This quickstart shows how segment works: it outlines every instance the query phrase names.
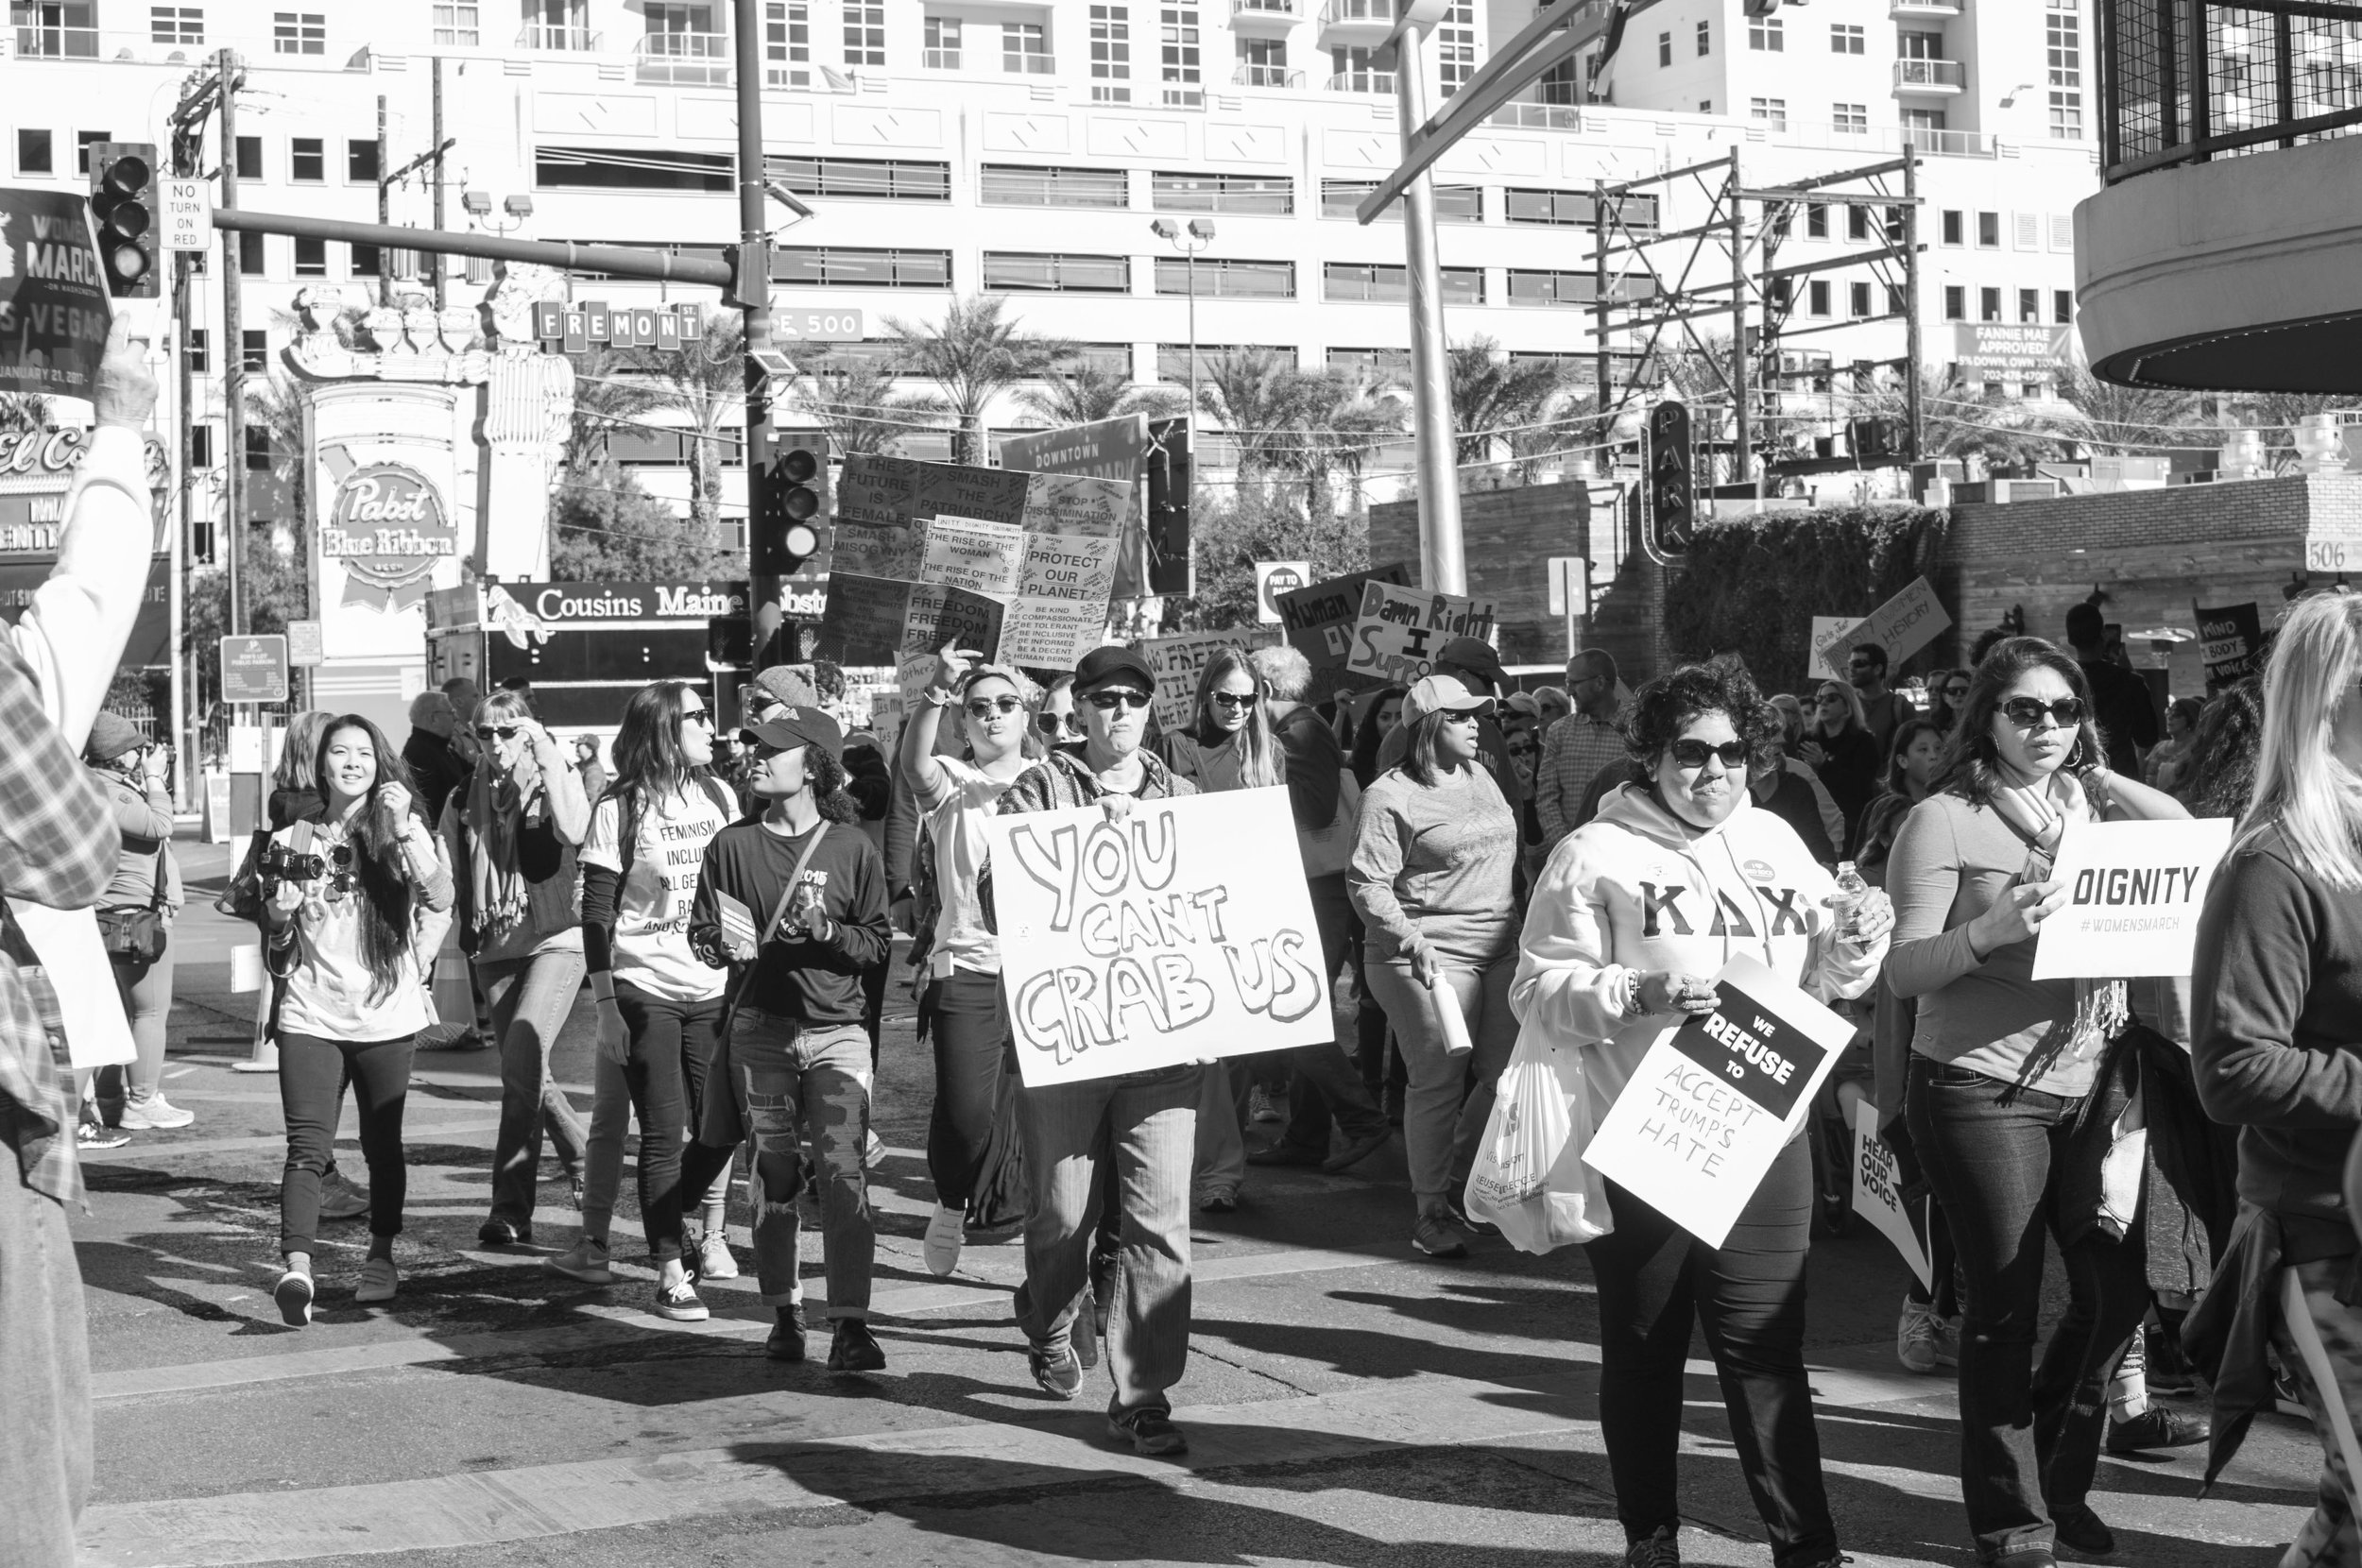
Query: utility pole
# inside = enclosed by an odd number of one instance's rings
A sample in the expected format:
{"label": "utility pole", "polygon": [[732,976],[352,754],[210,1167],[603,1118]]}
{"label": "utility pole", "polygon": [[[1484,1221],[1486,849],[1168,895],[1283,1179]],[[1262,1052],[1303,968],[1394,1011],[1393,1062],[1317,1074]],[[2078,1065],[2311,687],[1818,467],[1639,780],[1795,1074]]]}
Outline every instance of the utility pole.
{"label": "utility pole", "polygon": [[[434,146],[397,168],[390,167],[386,100],[382,94],[377,100],[378,117],[377,156],[378,225],[390,228],[390,189],[414,171],[432,163],[435,167],[436,225],[441,228],[441,162],[455,141],[436,135]],[[391,305],[395,247],[380,247],[379,303]],[[439,303],[442,285],[439,264],[434,275]],[[439,132],[439,111],[436,127]]]}
{"label": "utility pole", "polygon": [[1746,246],[1739,147],[1733,145],[1729,153],[1728,194],[1732,278],[1732,358],[1730,378],[1734,401],[1732,484],[1748,484],[1752,464],[1749,400],[1753,377],[1749,373],[1751,356],[1747,349],[1746,302],[1748,278],[1745,264]]}
{"label": "utility pole", "polygon": [[[387,99],[381,94],[376,100],[376,127],[377,221],[382,227],[390,225],[389,191],[390,181],[387,177],[390,163],[387,124]],[[393,257],[382,251],[379,260],[378,298],[381,306],[391,305],[391,291]]]}
{"label": "utility pole", "polygon": [[[774,463],[776,436],[770,402],[770,378],[762,362],[771,356],[770,268],[765,186],[767,182],[762,114],[764,26],[763,0],[733,0],[736,105],[738,121],[738,190],[741,233],[736,283],[737,301],[743,312],[746,498],[750,549],[755,529],[761,479]],[[783,619],[779,578],[767,573],[750,577],[750,605],[757,658]]]}
{"label": "utility pole", "polygon": [[[1600,415],[1600,436],[1603,442],[1609,439],[1608,426],[1611,392],[1611,354],[1609,345],[1609,275],[1607,265],[1607,197],[1604,179],[1595,179],[1593,194],[1595,382],[1595,404]],[[1604,451],[1600,454],[1603,461],[1611,454]]]}
{"label": "utility pole", "polygon": [[[1431,175],[1424,168],[1404,187],[1403,203],[1411,322],[1418,512],[1420,521],[1422,585],[1429,592],[1463,595],[1467,592],[1451,413]],[[1446,0],[1405,0],[1390,45],[1395,51],[1399,126],[1405,159],[1414,152],[1414,134],[1426,121],[1423,40],[1444,14]]]}
{"label": "utility pole", "polygon": [[[193,283],[194,258],[188,252],[174,252],[173,312],[179,331],[175,336],[179,468],[177,508],[171,532],[170,688],[172,741],[182,760],[176,771],[177,805],[188,807],[198,748],[192,743],[188,714],[193,672],[191,652],[184,650],[187,574],[191,559],[190,537],[194,524],[195,461],[194,443],[194,374],[189,343],[196,294]],[[219,92],[219,77],[193,78],[170,119],[172,169],[176,178],[194,179],[201,177],[202,124]]]}
{"label": "utility pole", "polygon": [[[222,348],[224,381],[224,441],[223,459],[225,511],[222,550],[226,556],[231,635],[244,635],[246,628],[243,579],[245,486],[244,380],[240,245],[236,233],[223,230],[223,299]],[[220,118],[221,188],[218,209],[237,210],[238,178],[234,99],[241,74],[236,52],[227,48],[220,51],[217,65]]]}
{"label": "utility pole", "polygon": [[[446,145],[443,130],[443,60],[438,55],[432,60],[432,110],[431,141],[438,149]],[[447,307],[447,288],[444,269],[440,258],[430,253],[426,266],[437,313]],[[445,216],[442,171],[439,158],[436,164],[432,185],[432,225],[438,230],[444,228]]]}
{"label": "utility pole", "polygon": [[1907,136],[1903,149],[1904,206],[1904,260],[1907,348],[1906,358],[1906,386],[1907,454],[1914,465],[1922,459],[1922,392],[1921,281],[1915,147]]}

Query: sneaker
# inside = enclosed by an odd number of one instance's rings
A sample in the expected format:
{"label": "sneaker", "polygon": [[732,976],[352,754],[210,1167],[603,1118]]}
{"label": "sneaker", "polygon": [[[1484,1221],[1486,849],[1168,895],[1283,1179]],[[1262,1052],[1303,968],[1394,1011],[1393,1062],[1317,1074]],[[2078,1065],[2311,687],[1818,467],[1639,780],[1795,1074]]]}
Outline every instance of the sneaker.
{"label": "sneaker", "polygon": [[925,1265],[931,1273],[939,1278],[950,1276],[957,1269],[965,1236],[965,1212],[963,1208],[949,1207],[938,1203],[930,1218],[922,1243],[922,1253]]}
{"label": "sneaker", "polygon": [[1929,1373],[1938,1370],[1937,1333],[1938,1319],[1932,1304],[1916,1302],[1907,1297],[1902,1304],[1896,1334],[1896,1353],[1903,1369],[1917,1373]]}
{"label": "sneaker", "polygon": [[342,1221],[364,1218],[370,1212],[370,1199],[368,1189],[354,1184],[337,1169],[332,1168],[321,1177],[319,1219],[324,1221]]}
{"label": "sneaker", "polygon": [[881,1137],[873,1129],[866,1133],[864,1156],[864,1168],[873,1170],[881,1167],[888,1155],[888,1151]]}
{"label": "sneaker", "polygon": [[126,1146],[130,1140],[129,1133],[109,1128],[92,1120],[79,1120],[77,1125],[76,1136],[77,1150],[106,1150]]}
{"label": "sneaker", "polygon": [[1465,1239],[1447,1214],[1421,1214],[1414,1224],[1413,1243],[1416,1250],[1429,1256],[1442,1259],[1463,1259],[1469,1254]]}
{"label": "sneaker", "polygon": [[282,1273],[273,1291],[273,1299],[282,1314],[282,1321],[291,1326],[303,1326],[309,1323],[314,1294],[314,1282],[309,1274],[291,1270]]}
{"label": "sneaker", "polygon": [[2110,1454],[2128,1454],[2195,1445],[2206,1441],[2211,1431],[2205,1419],[2153,1404],[2144,1414],[2127,1421],[2110,1420],[2105,1445]]}
{"label": "sneaker", "polygon": [[566,1252],[544,1260],[547,1270],[589,1284],[604,1286],[613,1282],[608,1251],[605,1245],[586,1236]]}
{"label": "sneaker", "polygon": [[355,1300],[357,1304],[369,1304],[389,1302],[395,1298],[399,1286],[398,1270],[393,1261],[388,1257],[371,1256],[364,1264],[355,1291]]}
{"label": "sneaker", "polygon": [[701,1321],[710,1319],[710,1312],[696,1293],[693,1282],[685,1277],[672,1287],[659,1283],[657,1287],[654,1310],[659,1317],[676,1321]]}
{"label": "sneaker", "polygon": [[425,1052],[475,1048],[476,1042],[472,1026],[439,1022],[421,1030],[414,1039],[414,1051]]}
{"label": "sneaker", "polygon": [[1629,1542],[1622,1568],[1680,1568],[1681,1559],[1677,1541],[1677,1526],[1664,1525],[1648,1537]]}
{"label": "sneaker", "polygon": [[1322,1162],[1321,1169],[1328,1173],[1340,1173],[1386,1148],[1391,1140],[1392,1127],[1381,1126],[1360,1137],[1349,1140],[1344,1147]]}
{"label": "sneaker", "polygon": [[1205,1212],[1212,1214],[1227,1214],[1235,1212],[1238,1206],[1238,1189],[1235,1185],[1226,1183],[1207,1184],[1198,1191],[1197,1206]]}
{"label": "sneaker", "polygon": [[1250,1123],[1281,1123],[1287,1118],[1267,1090],[1258,1085],[1250,1089]]}
{"label": "sneaker", "polygon": [[706,1280],[728,1280],[740,1277],[740,1270],[724,1234],[717,1230],[706,1233],[699,1242],[693,1267],[696,1277]]}
{"label": "sneaker", "polygon": [[2146,1330],[2148,1387],[2151,1392],[2173,1396],[2191,1396],[2199,1391],[2198,1379],[2182,1353],[2177,1336],[2159,1327]]}
{"label": "sneaker", "polygon": [[490,1219],[479,1227],[478,1240],[488,1247],[505,1247],[531,1244],[532,1232],[529,1224],[519,1225],[498,1219]]}
{"label": "sneaker", "polygon": [[2080,1503],[2061,1508],[2052,1514],[2056,1543],[2086,1556],[2109,1556],[2115,1551],[2114,1534],[2087,1504]]}
{"label": "sneaker", "polygon": [[827,1365],[830,1372],[846,1373],[882,1371],[886,1364],[884,1353],[865,1321],[853,1318],[836,1319]]}
{"label": "sneaker", "polygon": [[806,1331],[799,1304],[777,1308],[775,1325],[765,1341],[765,1354],[771,1359],[783,1362],[802,1362],[806,1357]]}
{"label": "sneaker", "polygon": [[126,1103],[116,1125],[128,1131],[171,1130],[188,1126],[196,1119],[194,1112],[171,1105],[160,1091],[144,1100]]}
{"label": "sneaker", "polygon": [[1150,1409],[1130,1412],[1111,1411],[1108,1418],[1110,1435],[1118,1440],[1129,1443],[1138,1455],[1152,1457],[1178,1456],[1187,1452],[1187,1439],[1166,1411]]}
{"label": "sneaker", "polygon": [[1028,1364],[1036,1384],[1053,1398],[1062,1401],[1071,1401],[1079,1395],[1085,1369],[1070,1345],[1053,1345],[1047,1349],[1033,1348],[1028,1351]]}

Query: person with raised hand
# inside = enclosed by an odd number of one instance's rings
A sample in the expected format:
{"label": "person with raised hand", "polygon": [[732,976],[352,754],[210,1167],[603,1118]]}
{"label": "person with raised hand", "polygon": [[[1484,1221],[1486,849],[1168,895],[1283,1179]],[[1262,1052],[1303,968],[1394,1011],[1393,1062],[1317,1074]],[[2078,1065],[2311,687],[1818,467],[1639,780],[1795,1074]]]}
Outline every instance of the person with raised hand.
{"label": "person with raised hand", "polygon": [[393,1300],[400,1284],[392,1246],[402,1228],[407,1176],[401,1133],[415,1035],[432,1020],[424,982],[453,900],[452,878],[440,843],[422,819],[395,748],[368,719],[349,713],[325,724],[314,769],[324,802],[319,812],[272,834],[279,871],[265,905],[270,965],[284,980],[278,1013],[279,1077],[288,1150],[281,1193],[282,1273],[272,1292],[284,1322],[297,1327],[309,1322],[315,1292],[312,1261],[324,1169],[349,1078],[358,1100],[361,1142],[370,1177],[370,1245],[353,1299],[364,1304]]}
{"label": "person with raised hand", "polygon": [[[714,719],[697,690],[684,683],[659,681],[627,700],[614,744],[615,781],[592,805],[590,828],[581,850],[583,947],[597,1012],[598,1040],[593,1110],[585,1159],[581,1236],[575,1247],[546,1264],[553,1271],[595,1285],[611,1282],[608,1237],[620,1174],[625,1123],[636,1109],[642,1133],[636,1167],[642,1231],[659,1271],[654,1311],[671,1321],[701,1321],[709,1315],[691,1275],[728,1278],[738,1273],[724,1236],[727,1179],[706,1193],[685,1194],[680,1183],[684,1131],[700,1116],[723,1011],[724,978],[693,952],[688,925],[706,846],[739,815],[732,793],[711,774]],[[693,1261],[685,1256],[684,1208],[694,1198],[705,1205],[704,1232]]]}
{"label": "person with raised hand", "polygon": [[[985,856],[984,826],[1011,783],[1046,751],[1032,725],[1026,679],[1013,669],[984,663],[978,653],[947,643],[899,741],[899,772],[920,812],[934,910],[928,930],[919,1021],[932,1041],[936,1082],[926,1152],[936,1202],[921,1247],[926,1267],[940,1278],[956,1270],[967,1225],[1005,1224],[1024,1211],[1013,1117],[1001,1114],[1009,1101],[1010,1046],[997,936],[984,920],[979,881]],[[966,756],[936,755],[945,712],[956,707],[965,717]]]}

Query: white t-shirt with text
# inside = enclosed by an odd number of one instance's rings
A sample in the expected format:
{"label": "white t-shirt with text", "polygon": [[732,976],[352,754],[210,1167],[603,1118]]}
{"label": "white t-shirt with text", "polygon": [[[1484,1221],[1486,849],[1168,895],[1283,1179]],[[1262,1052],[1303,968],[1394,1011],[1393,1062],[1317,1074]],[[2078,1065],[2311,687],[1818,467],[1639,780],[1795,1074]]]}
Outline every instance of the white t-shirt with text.
{"label": "white t-shirt with text", "polygon": [[[636,849],[619,893],[613,942],[614,980],[670,1001],[700,1001],[723,994],[727,973],[708,966],[691,949],[686,933],[705,850],[714,835],[735,819],[705,788],[693,784],[687,793],[647,802],[638,814]],[[578,858],[582,864],[622,873],[622,801],[610,796],[598,802]]]}

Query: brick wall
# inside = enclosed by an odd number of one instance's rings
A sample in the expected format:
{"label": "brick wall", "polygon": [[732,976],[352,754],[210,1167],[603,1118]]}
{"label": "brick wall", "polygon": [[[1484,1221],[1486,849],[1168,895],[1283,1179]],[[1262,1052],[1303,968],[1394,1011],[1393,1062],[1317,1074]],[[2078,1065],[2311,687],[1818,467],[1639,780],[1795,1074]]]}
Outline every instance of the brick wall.
{"label": "brick wall", "polygon": [[[1546,560],[1556,555],[1581,555],[1588,554],[1587,531],[1577,520],[1570,486],[1548,485],[1465,493],[1460,499],[1467,580],[1473,598],[1493,600],[1500,624],[1499,648],[1504,664],[1556,662],[1565,658],[1564,622],[1549,613]],[[1415,582],[1420,554],[1415,500],[1374,504],[1369,513],[1370,558],[1374,564],[1401,560],[1412,564]]]}

